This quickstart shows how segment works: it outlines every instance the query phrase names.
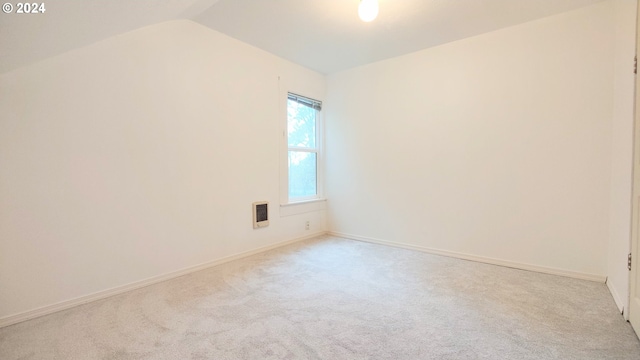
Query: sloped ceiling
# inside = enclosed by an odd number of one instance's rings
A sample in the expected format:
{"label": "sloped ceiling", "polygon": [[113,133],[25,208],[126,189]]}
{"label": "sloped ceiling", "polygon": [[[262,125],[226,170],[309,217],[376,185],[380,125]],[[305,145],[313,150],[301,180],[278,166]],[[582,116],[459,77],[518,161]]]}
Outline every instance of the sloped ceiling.
{"label": "sloped ceiling", "polygon": [[8,71],[113,36],[145,26],[174,19],[191,19],[210,28],[322,73],[328,74],[356,66],[396,56],[597,3],[603,0],[380,0],[380,13],[378,19],[370,23],[361,22],[357,16],[358,0],[92,0],[57,0],[45,3],[47,11],[43,14],[0,14],[0,74]]}
{"label": "sloped ceiling", "polygon": [[[217,0],[58,0],[48,1],[44,0],[46,12],[39,14],[19,14],[14,11],[8,14],[0,11],[0,74],[8,71],[77,48],[142,27],[170,20],[191,17],[214,5]],[[15,5],[19,1],[5,0],[1,3],[9,2]]]}

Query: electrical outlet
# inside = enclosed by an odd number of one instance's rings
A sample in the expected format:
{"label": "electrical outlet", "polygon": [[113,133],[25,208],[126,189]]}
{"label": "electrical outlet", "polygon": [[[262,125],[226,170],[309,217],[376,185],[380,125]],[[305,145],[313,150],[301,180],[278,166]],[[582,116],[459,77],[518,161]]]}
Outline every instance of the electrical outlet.
{"label": "electrical outlet", "polygon": [[307,220],[305,224],[305,230],[310,230],[310,221]]}

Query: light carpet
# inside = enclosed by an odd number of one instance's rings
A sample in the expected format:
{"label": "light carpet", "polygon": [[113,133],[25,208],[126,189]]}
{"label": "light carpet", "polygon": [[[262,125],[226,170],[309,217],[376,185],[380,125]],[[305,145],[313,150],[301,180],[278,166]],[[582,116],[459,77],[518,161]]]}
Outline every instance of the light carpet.
{"label": "light carpet", "polygon": [[252,256],[158,284],[4,328],[0,329],[0,359],[396,359],[617,359],[640,359],[640,342],[628,323],[623,320],[604,284],[460,260],[402,249],[332,237],[321,237]]}

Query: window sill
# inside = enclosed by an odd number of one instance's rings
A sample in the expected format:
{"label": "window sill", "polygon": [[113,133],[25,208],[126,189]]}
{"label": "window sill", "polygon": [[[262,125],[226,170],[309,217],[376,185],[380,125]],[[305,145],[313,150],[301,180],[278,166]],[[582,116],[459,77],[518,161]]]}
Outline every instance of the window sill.
{"label": "window sill", "polygon": [[296,202],[285,203],[280,205],[280,216],[283,217],[299,214],[311,212],[322,211],[326,209],[326,198],[321,198],[319,199],[315,199],[307,200]]}
{"label": "window sill", "polygon": [[298,201],[286,203],[279,205],[282,207],[287,207],[301,205],[311,203],[322,202],[326,202],[327,199],[325,198],[319,198],[317,199],[313,199]]}

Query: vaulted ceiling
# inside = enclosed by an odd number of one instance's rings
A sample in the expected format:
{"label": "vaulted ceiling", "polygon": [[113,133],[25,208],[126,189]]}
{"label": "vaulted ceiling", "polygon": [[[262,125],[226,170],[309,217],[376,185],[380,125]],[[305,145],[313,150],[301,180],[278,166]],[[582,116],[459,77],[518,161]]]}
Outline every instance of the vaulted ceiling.
{"label": "vaulted ceiling", "polygon": [[371,24],[360,21],[357,15],[358,0],[92,0],[58,0],[47,2],[45,14],[0,14],[0,74],[19,67],[138,28],[173,19],[190,19],[215,30],[322,73],[328,74],[356,66],[392,57],[586,6],[604,0],[380,0],[380,15]]}

